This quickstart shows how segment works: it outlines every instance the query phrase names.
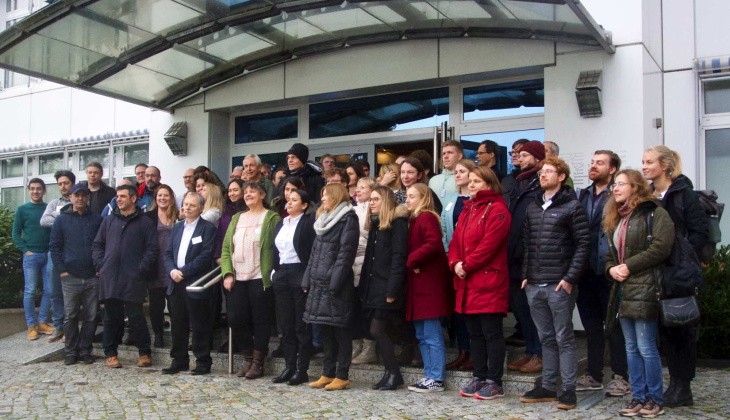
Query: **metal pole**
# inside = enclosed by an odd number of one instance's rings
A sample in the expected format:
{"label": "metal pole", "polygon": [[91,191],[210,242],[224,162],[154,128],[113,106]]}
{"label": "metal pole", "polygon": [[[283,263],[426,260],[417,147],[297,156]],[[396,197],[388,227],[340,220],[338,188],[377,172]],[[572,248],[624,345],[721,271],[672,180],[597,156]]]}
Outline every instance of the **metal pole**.
{"label": "metal pole", "polygon": [[228,330],[229,334],[228,335],[228,373],[231,374],[233,373],[233,341],[232,330],[230,327]]}

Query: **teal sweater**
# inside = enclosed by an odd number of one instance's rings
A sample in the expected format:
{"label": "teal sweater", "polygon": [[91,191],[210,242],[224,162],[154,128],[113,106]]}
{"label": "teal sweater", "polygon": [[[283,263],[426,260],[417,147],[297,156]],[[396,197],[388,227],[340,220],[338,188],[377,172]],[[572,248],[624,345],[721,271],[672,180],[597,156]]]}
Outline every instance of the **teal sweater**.
{"label": "teal sweater", "polygon": [[49,248],[50,236],[51,228],[45,228],[40,226],[40,220],[47,206],[47,203],[36,204],[29,202],[18,207],[15,213],[12,230],[12,238],[16,246],[24,253],[28,251],[35,253],[43,253],[48,252]]}

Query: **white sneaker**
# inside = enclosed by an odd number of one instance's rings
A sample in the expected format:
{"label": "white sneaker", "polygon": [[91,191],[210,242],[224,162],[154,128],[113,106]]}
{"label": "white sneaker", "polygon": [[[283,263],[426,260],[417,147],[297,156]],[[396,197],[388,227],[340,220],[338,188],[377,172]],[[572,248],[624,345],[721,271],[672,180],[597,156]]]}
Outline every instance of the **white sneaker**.
{"label": "white sneaker", "polygon": [[586,374],[579,377],[576,381],[576,392],[585,391],[590,391],[601,390],[604,388],[602,383],[600,383],[594,379],[591,375]]}
{"label": "white sneaker", "polygon": [[432,379],[427,379],[421,383],[415,385],[415,389],[412,390],[415,392],[424,393],[439,392],[444,391],[444,386],[443,381],[436,381]]}
{"label": "white sneaker", "polygon": [[606,388],[606,396],[617,397],[621,397],[625,395],[630,394],[632,391],[631,387],[628,381],[620,375],[616,374],[612,374],[612,380]]}

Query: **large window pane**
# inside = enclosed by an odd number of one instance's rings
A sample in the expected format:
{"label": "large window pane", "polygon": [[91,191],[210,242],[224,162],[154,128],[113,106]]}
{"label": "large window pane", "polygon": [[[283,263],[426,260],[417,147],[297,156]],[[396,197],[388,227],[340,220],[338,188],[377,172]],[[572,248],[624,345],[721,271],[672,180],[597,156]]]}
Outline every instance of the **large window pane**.
{"label": "large window pane", "polygon": [[705,113],[708,114],[730,112],[730,79],[721,79],[719,80],[705,80],[704,86]]}
{"label": "large window pane", "polygon": [[59,191],[57,182],[52,184],[46,184],[46,193],[44,196],[44,201],[47,203],[53,200],[61,197],[60,191]]}
{"label": "large window pane", "polygon": [[314,104],[310,106],[310,138],[314,139],[327,137],[403,130],[438,126],[444,121],[448,121],[449,106],[448,99],[448,88],[434,89],[393,94]]}
{"label": "large window pane", "polygon": [[235,117],[235,143],[240,144],[273,140],[294,138],[298,137],[298,110],[287,110],[283,111]]}
{"label": "large window pane", "polygon": [[[730,129],[718,129],[716,130],[706,130],[705,135],[706,165],[707,188],[715,190],[720,198],[730,197],[730,185],[727,181],[726,169],[730,164]],[[723,245],[730,244],[730,218],[726,215],[721,219],[720,228],[723,233],[722,240]]]}
{"label": "large window pane", "polygon": [[134,166],[140,163],[145,163],[146,165],[149,161],[149,144],[140,144],[138,145],[132,145],[124,147],[124,166]]}
{"label": "large window pane", "polygon": [[94,150],[86,150],[79,153],[79,171],[85,171],[87,165],[90,163],[95,161],[100,163],[105,168],[109,168],[108,149],[98,149]]}
{"label": "large window pane", "polygon": [[24,187],[20,187],[2,188],[0,196],[1,204],[6,206],[13,210],[24,203]]}
{"label": "large window pane", "polygon": [[56,153],[52,154],[44,155],[39,156],[39,172],[41,175],[46,174],[52,174],[59,170],[64,169],[63,153]]}
{"label": "large window pane", "polygon": [[464,120],[471,120],[544,113],[544,79],[534,80],[464,88],[463,93],[464,99],[463,103],[464,115]]}
{"label": "large window pane", "polygon": [[2,178],[6,178],[23,177],[23,160],[22,156],[17,158],[13,158],[7,159],[2,161]]}

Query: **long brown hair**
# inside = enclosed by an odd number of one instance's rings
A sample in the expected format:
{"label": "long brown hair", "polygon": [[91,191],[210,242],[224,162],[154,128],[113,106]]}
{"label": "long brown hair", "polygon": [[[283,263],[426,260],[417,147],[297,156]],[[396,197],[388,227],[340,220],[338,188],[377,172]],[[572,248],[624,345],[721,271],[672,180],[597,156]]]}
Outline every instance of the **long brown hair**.
{"label": "long brown hair", "polygon": [[[378,193],[381,198],[381,208],[378,215],[379,221],[379,230],[390,229],[392,221],[396,218],[396,209],[398,206],[397,198],[390,188],[382,186],[378,186],[373,189],[372,193]],[[369,205],[366,216],[365,229],[369,231],[370,229],[370,225],[371,213]]]}
{"label": "long brown hair", "polygon": [[[334,210],[339,204],[344,203],[348,203],[349,205],[351,199],[349,195],[349,192],[346,187],[341,184],[327,184],[322,188],[321,192],[322,196],[326,192],[329,199],[330,199],[332,207],[330,211]],[[318,217],[326,211],[324,206],[320,206],[317,210],[316,216]]]}
{"label": "long brown hair", "polygon": [[[615,180],[620,175],[625,175],[628,179],[632,190],[632,194],[628,201],[628,208],[632,211],[641,203],[645,201],[655,199],[649,185],[643,176],[639,171],[631,169],[625,169],[616,173]],[[621,216],[618,211],[621,205],[616,202],[615,198],[612,194],[608,200],[604,210],[603,227],[606,232],[614,232],[618,226]]]}
{"label": "long brown hair", "polygon": [[435,212],[435,208],[433,196],[431,193],[431,189],[426,184],[416,183],[407,189],[415,189],[419,194],[421,198],[419,204],[416,209],[411,212],[411,217],[414,218],[425,212],[431,213],[435,215],[437,220],[439,224],[439,229],[441,229],[441,225],[440,216]]}
{"label": "long brown hair", "polygon": [[478,166],[469,172],[473,173],[483,180],[489,187],[493,191],[498,195],[502,195],[503,191],[500,182],[494,171],[488,168],[482,166]]}
{"label": "long brown hair", "polygon": [[154,198],[152,203],[150,207],[150,211],[157,210],[157,194],[162,188],[168,191],[170,195],[170,203],[165,213],[168,220],[174,222],[178,220],[179,212],[176,201],[174,192],[170,186],[166,184],[160,184],[154,191]]}

